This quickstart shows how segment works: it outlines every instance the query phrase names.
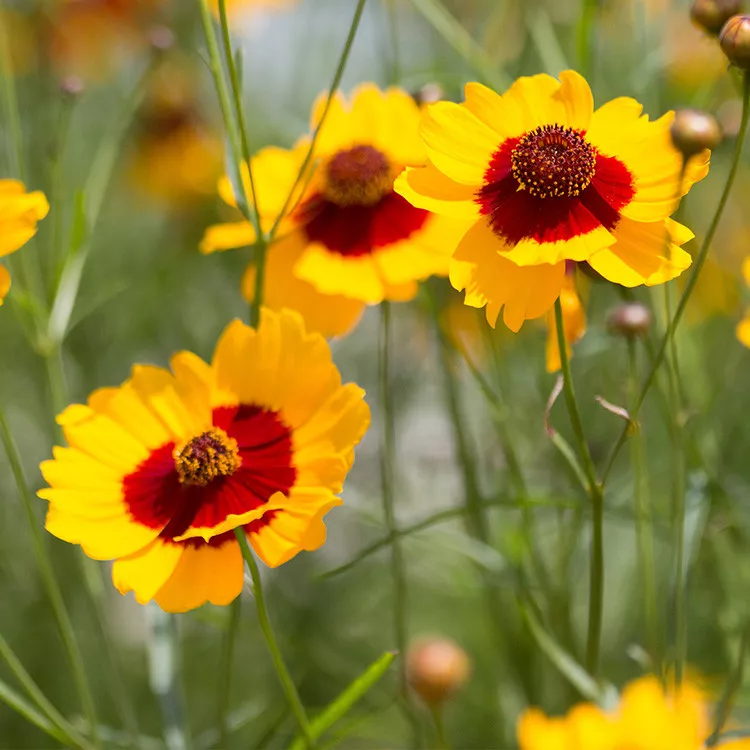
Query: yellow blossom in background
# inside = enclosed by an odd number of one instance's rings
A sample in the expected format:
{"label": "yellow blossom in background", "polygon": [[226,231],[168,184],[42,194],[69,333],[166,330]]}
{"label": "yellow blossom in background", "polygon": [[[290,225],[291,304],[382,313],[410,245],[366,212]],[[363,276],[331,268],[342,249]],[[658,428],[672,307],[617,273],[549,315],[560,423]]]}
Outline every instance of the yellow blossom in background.
{"label": "yellow blossom in background", "polygon": [[[239,13],[247,11],[270,10],[278,10],[298,4],[299,0],[226,0],[226,8],[228,13]],[[210,0],[213,11],[217,14],[219,13],[219,0]]]}
{"label": "yellow blossom in background", "polygon": [[[747,311],[743,320],[736,326],[736,333],[737,337],[742,344],[750,349],[750,310]],[[750,286],[750,258],[746,258],[743,262],[742,267],[742,274],[744,281],[747,286]]]}
{"label": "yellow blossom in background", "polygon": [[[564,284],[560,294],[560,299],[567,356],[570,360],[572,356],[572,345],[578,342],[584,335],[586,331],[586,313],[576,288],[575,270],[566,274]],[[561,367],[560,353],[557,336],[557,330],[555,314],[554,310],[550,310],[547,315],[546,370],[550,373],[558,371]]]}
{"label": "yellow blossom in background", "polygon": [[494,325],[502,307],[506,326],[517,332],[525,320],[542,316],[551,308],[564,287],[565,261],[587,261],[603,278],[628,287],[659,284],[676,277],[691,264],[690,255],[679,247],[694,236],[690,230],[670,219],[677,192],[684,193],[708,172],[708,151],[693,158],[679,186],[682,158],[670,141],[671,113],[651,123],[636,100],[620,97],[594,110],[592,94],[586,81],[574,71],[564,71],[558,80],[546,75],[519,78],[503,96],[477,83],[466,84],[464,104],[442,102],[429,106],[420,127],[430,162],[424,167],[408,169],[396,180],[396,190],[415,206],[464,221],[465,233],[455,247],[450,273],[452,286],[465,292],[465,304],[485,308],[488,321]]}
{"label": "yellow blossom in background", "polygon": [[[38,222],[46,216],[49,210],[49,205],[43,193],[39,191],[27,193],[24,185],[20,181],[9,179],[0,179],[0,257],[11,254],[20,248],[36,234]],[[11,281],[10,275],[5,267],[0,266],[0,305],[10,289]]]}
{"label": "yellow blossom in background", "polygon": [[113,582],[122,594],[133,591],[140,604],[154,599],[165,611],[182,612],[206,603],[227,604],[238,596],[243,586],[243,559],[233,530],[241,527],[258,556],[270,567],[281,565],[301,551],[318,549],[325,541],[324,514],[342,502],[338,495],[354,458],[354,449],[369,425],[369,411],[359,386],[343,385],[327,344],[319,334],[307,334],[300,316],[287,310],[278,314],[264,308],[258,330],[234,320],[220,338],[210,365],[188,351],[172,356],[171,371],[148,365],[134,366],[130,379],[119,387],[96,390],[85,405],[71,405],[58,418],[69,447],[54,448],[54,458],[40,466],[49,487],[38,492],[49,504],[45,528],[56,537],[78,545],[93,559],[114,560]]}
{"label": "yellow blossom in background", "polygon": [[[684,683],[679,693],[665,691],[657,677],[648,676],[634,681],[623,689],[617,708],[609,712],[591,704],[578,704],[563,717],[548,717],[540,710],[533,708],[525,712],[518,721],[517,734],[520,750],[701,750],[712,729],[709,708],[705,694],[691,682]],[[749,739],[720,743],[717,747],[727,750],[749,750]]]}
{"label": "yellow blossom in background", "polygon": [[[305,176],[290,203],[291,211],[279,225],[279,236],[286,239],[270,247],[269,263],[288,270],[266,280],[274,305],[286,305],[297,309],[326,335],[338,335],[350,329],[365,305],[387,300],[404,301],[414,298],[420,281],[432,275],[447,275],[451,249],[463,229],[460,223],[414,207],[393,191],[393,180],[404,167],[425,164],[426,154],[418,134],[419,108],[410,95],[399,89],[380,90],[369,83],[357,88],[350,101],[336,93],[316,143],[312,169]],[[290,151],[273,147],[265,148],[251,161],[262,225],[268,231],[282,210],[308,152],[309,140],[305,137]],[[242,221],[209,227],[200,246],[203,253],[250,245],[256,240],[251,224]],[[235,198],[229,180],[223,179],[219,191],[226,202],[235,206]],[[311,129],[316,129],[325,105],[325,96],[313,108]],[[336,305],[338,313],[310,309],[322,305]],[[319,315],[338,324],[329,328],[319,323]],[[300,281],[312,288],[299,297]],[[284,261],[275,261],[274,254],[285,253]]]}
{"label": "yellow blossom in background", "polygon": [[189,204],[212,193],[222,169],[223,142],[206,121],[202,113],[195,83],[196,70],[182,58],[174,56],[162,62],[152,78],[146,98],[137,118],[137,129],[128,164],[128,174],[131,184],[146,196],[177,207]]}

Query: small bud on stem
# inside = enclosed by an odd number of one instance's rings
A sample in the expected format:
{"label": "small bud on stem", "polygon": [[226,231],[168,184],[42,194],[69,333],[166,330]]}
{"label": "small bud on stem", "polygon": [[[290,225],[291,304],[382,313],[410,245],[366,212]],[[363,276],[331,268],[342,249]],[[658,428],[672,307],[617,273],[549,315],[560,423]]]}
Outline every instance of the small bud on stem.
{"label": "small bud on stem", "polygon": [[727,21],[733,16],[742,12],[742,0],[694,0],[690,12],[691,18],[695,24],[714,36],[718,35]]}
{"label": "small bud on stem", "polygon": [[676,112],[674,121],[671,127],[671,135],[673,143],[686,159],[708,149],[713,149],[718,146],[722,138],[721,130],[715,118],[711,115],[698,110],[690,109],[683,109]]}
{"label": "small bud on stem", "polygon": [[637,338],[646,334],[652,322],[651,312],[645,305],[635,302],[623,304],[613,309],[607,317],[607,326],[611,333],[628,338]]}
{"label": "small bud on stem", "polygon": [[722,29],[719,38],[721,49],[732,64],[744,70],[750,70],[750,15],[736,15],[728,20]]}
{"label": "small bud on stem", "polygon": [[469,675],[469,660],[463,649],[451,640],[442,638],[430,638],[415,643],[409,650],[407,657],[407,672],[410,685],[426,704],[434,708],[439,705],[464,685]]}

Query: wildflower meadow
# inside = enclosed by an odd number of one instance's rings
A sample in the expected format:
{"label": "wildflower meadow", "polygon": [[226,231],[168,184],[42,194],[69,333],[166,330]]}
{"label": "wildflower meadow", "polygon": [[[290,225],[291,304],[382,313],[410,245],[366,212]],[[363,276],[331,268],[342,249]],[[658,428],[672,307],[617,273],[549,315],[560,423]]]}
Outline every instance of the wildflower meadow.
{"label": "wildflower meadow", "polygon": [[750,389],[750,146],[750,9],[732,0],[0,0],[0,587],[0,749],[163,750],[750,750]]}

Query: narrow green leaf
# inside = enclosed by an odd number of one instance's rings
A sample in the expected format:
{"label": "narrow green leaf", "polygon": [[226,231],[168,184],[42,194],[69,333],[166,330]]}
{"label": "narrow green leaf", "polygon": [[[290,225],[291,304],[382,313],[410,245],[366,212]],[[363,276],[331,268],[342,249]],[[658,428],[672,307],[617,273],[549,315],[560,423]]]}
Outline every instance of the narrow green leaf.
{"label": "narrow green leaf", "polygon": [[[397,652],[386,652],[381,657],[371,664],[365,672],[351,683],[348,688],[327,707],[319,716],[312,720],[310,727],[312,736],[316,740],[347,714],[356,703],[376,684],[389,668],[397,656]],[[297,737],[290,747],[290,750],[304,750],[304,742],[301,737]]]}

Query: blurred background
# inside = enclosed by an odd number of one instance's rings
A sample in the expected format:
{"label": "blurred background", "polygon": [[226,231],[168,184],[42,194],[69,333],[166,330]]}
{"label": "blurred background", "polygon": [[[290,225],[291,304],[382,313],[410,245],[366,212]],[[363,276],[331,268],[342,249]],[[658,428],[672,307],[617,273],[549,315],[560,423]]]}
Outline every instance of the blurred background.
{"label": "blurred background", "polygon": [[[202,257],[196,249],[206,226],[229,217],[215,192],[223,167],[223,128],[208,68],[196,1],[176,0],[0,0],[0,17],[6,45],[6,80],[19,94],[26,187],[45,191],[53,207],[32,245],[44,271],[37,284],[48,300],[61,272],[70,286],[73,307],[54,311],[52,322],[68,330],[61,353],[33,328],[22,268],[0,317],[0,392],[33,489],[42,485],[38,466],[57,438],[53,416],[60,403],[83,400],[93,388],[121,383],[135,361],[166,365],[171,352],[187,348],[207,358],[227,320],[248,314],[239,285],[249,250]],[[446,709],[447,730],[460,748],[513,748],[517,715],[530,704],[558,713],[581,698],[539,649],[518,608],[515,589],[521,579],[538,606],[539,620],[564,648],[580,659],[585,642],[588,583],[587,499],[545,433],[545,407],[556,377],[544,371],[545,325],[529,322],[518,335],[488,328],[482,312],[465,308],[446,280],[432,280],[429,292],[440,301],[442,334],[461,341],[506,405],[495,419],[461,358],[443,350],[425,293],[413,303],[394,305],[397,521],[405,528],[452,508],[458,512],[405,537],[410,636],[447,635],[463,647],[473,663],[472,678]],[[747,206],[750,174],[746,160],[678,340],[686,402],[690,663],[705,684],[719,691],[748,614],[750,502],[750,355],[734,335],[749,296],[740,272],[750,236]],[[265,575],[271,614],[306,707],[315,714],[381,653],[394,647],[388,544],[338,575],[325,575],[384,537],[378,464],[377,309],[370,309],[352,334],[331,344],[344,377],[365,387],[374,418],[343,492],[345,505],[328,516],[328,543]],[[460,100],[464,82],[477,79],[501,89],[518,76],[577,67],[580,0],[369,0],[341,86],[347,91],[362,80]],[[694,253],[724,184],[740,114],[739,85],[714,39],[692,22],[684,0],[600,0],[595,16],[589,80],[598,104],[620,95],[637,97],[654,118],[673,107],[702,107],[716,115],[726,133],[708,178],[693,189],[679,213],[699,238],[685,247]],[[311,103],[330,83],[355,9],[352,0],[234,1],[230,20],[244,65],[243,86],[251,146],[289,145],[307,129]],[[160,615],[112,589],[105,565],[81,565],[80,550],[45,535],[82,647],[103,723],[118,730],[134,715],[143,748],[163,746],[160,707],[149,689],[148,632]],[[5,456],[0,456],[0,629],[49,698],[67,716],[79,711],[67,664],[37,570],[28,529]],[[616,686],[649,669],[634,518],[634,477],[626,449],[617,462],[606,500],[606,572],[603,675]],[[623,298],[612,284],[583,279],[589,330],[574,350],[573,374],[595,460],[601,466],[623,423],[593,397],[624,405],[629,398],[627,346],[606,327],[607,312]],[[243,608],[231,696],[234,748],[286,748],[294,729],[249,603]],[[179,618],[182,717],[198,749],[214,744],[221,640],[230,610],[207,606]],[[660,390],[653,390],[642,414],[656,537],[660,628],[665,637],[671,624],[670,465],[669,433]],[[397,673],[393,669],[330,736],[342,749],[409,747],[409,733],[394,698]],[[486,544],[466,530],[466,469],[457,458],[456,413],[465,427],[465,445],[492,527]],[[0,746],[10,748],[44,748],[51,740],[0,706]],[[82,575],[92,576],[106,603],[104,625],[115,647],[116,670],[104,648]],[[10,122],[0,108],[0,177],[15,177]],[[662,296],[639,288],[633,296],[655,308],[654,338],[663,330]],[[568,417],[558,404],[549,418],[567,437]],[[524,495],[508,461],[508,445],[523,471]],[[532,524],[532,551],[522,544],[523,524]],[[750,694],[740,693],[738,718],[750,707]],[[73,271],[59,249],[75,248]],[[110,742],[127,746],[127,737],[112,731]],[[46,507],[38,500],[39,525]]]}

